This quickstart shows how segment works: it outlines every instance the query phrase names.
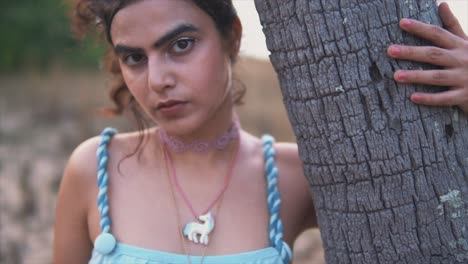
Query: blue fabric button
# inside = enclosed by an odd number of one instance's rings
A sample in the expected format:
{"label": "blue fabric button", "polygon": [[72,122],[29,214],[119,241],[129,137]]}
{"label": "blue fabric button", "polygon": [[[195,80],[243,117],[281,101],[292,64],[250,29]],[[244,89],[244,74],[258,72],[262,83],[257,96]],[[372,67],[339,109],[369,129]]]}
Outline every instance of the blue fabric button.
{"label": "blue fabric button", "polygon": [[103,254],[107,254],[111,252],[115,248],[116,244],[116,240],[114,236],[112,234],[108,233],[101,233],[96,239],[94,245],[95,249],[100,253]]}

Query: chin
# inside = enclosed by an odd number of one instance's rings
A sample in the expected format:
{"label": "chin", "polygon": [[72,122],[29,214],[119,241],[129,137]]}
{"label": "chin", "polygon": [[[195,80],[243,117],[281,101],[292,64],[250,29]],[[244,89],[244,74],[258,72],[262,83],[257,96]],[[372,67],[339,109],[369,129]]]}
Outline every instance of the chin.
{"label": "chin", "polygon": [[166,120],[162,122],[158,122],[158,126],[165,130],[170,135],[182,137],[193,134],[196,131],[201,127],[202,127],[201,122],[196,120],[193,120],[193,118],[182,118],[180,119],[170,120]]}

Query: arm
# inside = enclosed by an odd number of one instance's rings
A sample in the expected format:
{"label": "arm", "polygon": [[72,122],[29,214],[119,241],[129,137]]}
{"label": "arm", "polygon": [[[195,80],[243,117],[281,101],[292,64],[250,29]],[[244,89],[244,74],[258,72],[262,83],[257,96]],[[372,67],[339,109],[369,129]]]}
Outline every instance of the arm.
{"label": "arm", "polygon": [[396,81],[404,83],[416,83],[440,86],[447,86],[450,90],[439,93],[413,93],[410,98],[414,103],[427,105],[444,106],[457,106],[466,114],[468,114],[468,38],[463,31],[459,23],[445,2],[439,5],[439,13],[445,28],[445,29],[432,25],[409,19],[401,19],[400,24],[401,28],[407,32],[431,41],[439,47],[430,46],[422,47],[395,45],[390,46],[388,50],[388,55],[394,58],[428,63],[446,68],[439,70],[400,70],[394,73],[394,77]]}
{"label": "arm", "polygon": [[56,208],[56,217],[54,231],[54,242],[53,263],[57,264],[64,263],[87,263],[90,259],[92,248],[92,242],[89,236],[87,220],[88,212],[88,206],[91,202],[93,191],[97,191],[95,184],[95,173],[97,165],[95,159],[95,152],[98,141],[94,139],[81,144],[73,153],[66,167],[60,186]]}

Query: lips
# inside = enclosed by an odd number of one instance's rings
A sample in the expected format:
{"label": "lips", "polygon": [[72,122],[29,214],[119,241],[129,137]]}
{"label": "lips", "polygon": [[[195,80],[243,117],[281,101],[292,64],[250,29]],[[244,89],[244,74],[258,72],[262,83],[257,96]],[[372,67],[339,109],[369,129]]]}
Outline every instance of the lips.
{"label": "lips", "polygon": [[167,109],[179,105],[187,103],[185,101],[175,100],[166,100],[168,101],[164,101],[157,104],[156,109],[157,110]]}
{"label": "lips", "polygon": [[173,117],[178,116],[182,113],[185,108],[185,106],[188,102],[187,101],[175,100],[166,100],[168,101],[163,101],[157,104],[155,110],[164,116],[168,117]]}

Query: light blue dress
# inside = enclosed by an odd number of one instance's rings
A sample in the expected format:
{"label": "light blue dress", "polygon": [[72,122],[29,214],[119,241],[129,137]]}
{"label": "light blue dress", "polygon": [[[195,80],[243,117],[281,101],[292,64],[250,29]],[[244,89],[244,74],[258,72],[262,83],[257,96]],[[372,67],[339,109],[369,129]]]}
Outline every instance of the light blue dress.
{"label": "light blue dress", "polygon": [[[100,225],[102,233],[96,239],[89,264],[184,264],[188,263],[186,255],[165,252],[137,247],[117,242],[110,231],[111,222],[108,214],[109,206],[107,194],[108,182],[107,165],[108,157],[107,146],[111,139],[117,132],[111,128],[107,128],[101,134],[101,142],[97,150],[98,162],[98,172],[97,174],[99,190],[98,199],[98,206],[101,217]],[[268,206],[270,213],[269,236],[270,246],[263,249],[228,255],[210,256],[206,256],[202,259],[204,264],[285,264],[290,263],[292,256],[291,249],[283,240],[283,229],[282,222],[279,216],[280,204],[280,195],[277,186],[277,181],[278,171],[275,162],[275,151],[273,147],[274,139],[269,135],[262,136],[263,148],[263,152],[265,160],[265,175],[267,179]],[[192,263],[201,263],[202,257],[200,256],[189,256]]]}

